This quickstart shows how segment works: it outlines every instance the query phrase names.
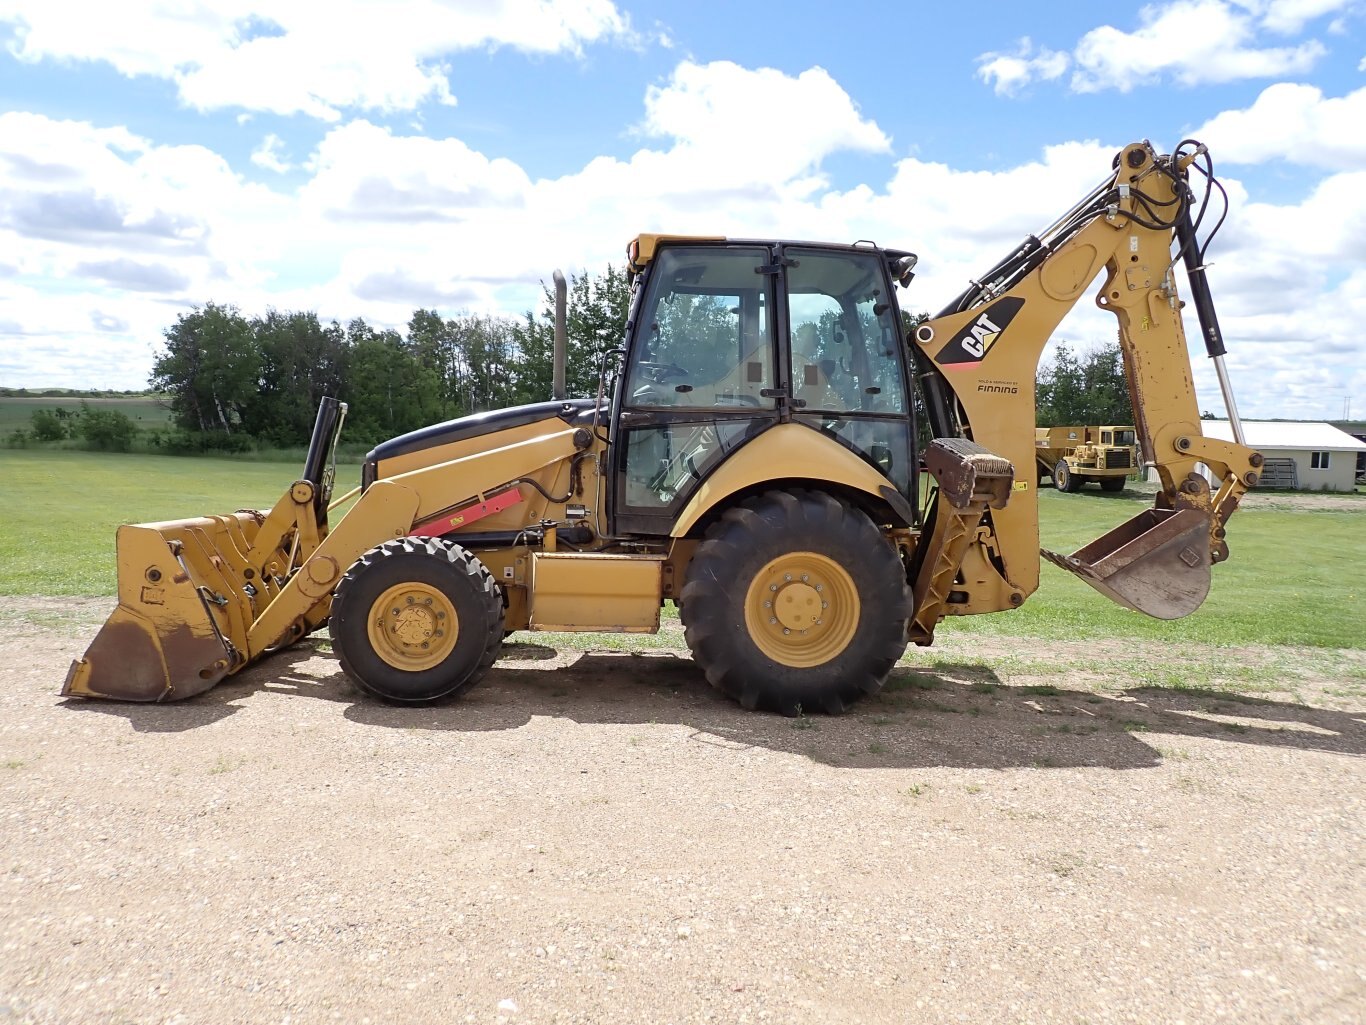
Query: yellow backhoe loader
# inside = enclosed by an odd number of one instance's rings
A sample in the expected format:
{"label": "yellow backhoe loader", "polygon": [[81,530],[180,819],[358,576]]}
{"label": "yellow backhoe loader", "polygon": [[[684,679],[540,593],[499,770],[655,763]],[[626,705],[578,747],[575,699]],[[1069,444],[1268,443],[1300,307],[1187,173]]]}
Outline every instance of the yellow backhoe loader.
{"label": "yellow backhoe loader", "polygon": [[[183,700],[326,625],[342,667],[366,693],[393,702],[427,703],[464,692],[494,663],[507,630],[655,632],[665,600],[677,603],[689,647],[709,682],[748,708],[837,713],[880,686],[908,643],[928,645],[941,618],[1017,609],[1039,586],[1038,510],[1033,472],[1035,370],[1047,338],[1096,277],[1103,277],[1096,303],[1116,316],[1140,440],[1162,479],[1155,505],[1070,556],[1043,554],[1121,604],[1163,619],[1187,615],[1205,600],[1213,564],[1226,558],[1225,526],[1262,462],[1253,450],[1202,435],[1173,267],[1183,261],[1205,344],[1215,363],[1231,419],[1238,424],[1196,231],[1217,185],[1205,147],[1187,141],[1166,156],[1143,141],[1123,148],[1103,182],[1045,231],[1028,239],[932,318],[906,330],[895,291],[911,282],[914,254],[871,246],[641,234],[628,247],[633,294],[622,347],[607,359],[597,399],[562,399],[465,417],[380,443],[365,459],[359,491],[333,501],[330,465],[345,406],[323,402],[303,473],[271,510],[121,527],[118,536],[118,608],[67,677],[63,694],[137,701]],[[919,459],[912,400],[920,390],[933,436]],[[1192,170],[1207,179],[1202,197],[1191,186]],[[1195,468],[1209,467],[1217,490]]]}

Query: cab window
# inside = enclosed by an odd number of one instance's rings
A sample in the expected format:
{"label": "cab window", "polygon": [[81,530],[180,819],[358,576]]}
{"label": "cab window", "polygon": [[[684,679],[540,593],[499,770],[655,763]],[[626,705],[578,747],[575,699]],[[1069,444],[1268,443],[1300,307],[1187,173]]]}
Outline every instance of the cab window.
{"label": "cab window", "polygon": [[768,262],[767,250],[759,248],[673,247],[660,251],[653,265],[637,338],[627,373],[625,404],[631,407],[668,407],[679,409],[745,408],[773,409],[775,398],[761,394],[774,388],[774,368],[770,285],[771,275],[756,272]]}
{"label": "cab window", "polygon": [[876,253],[834,253],[788,247],[783,252],[796,262],[787,268],[787,279],[794,397],[805,401],[805,409],[894,414],[905,413],[908,407],[902,371],[901,334]]}

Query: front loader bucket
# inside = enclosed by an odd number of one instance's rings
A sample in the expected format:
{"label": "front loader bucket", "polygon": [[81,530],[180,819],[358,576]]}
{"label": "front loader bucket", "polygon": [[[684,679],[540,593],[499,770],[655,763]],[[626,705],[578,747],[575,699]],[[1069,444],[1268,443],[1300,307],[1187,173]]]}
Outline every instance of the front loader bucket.
{"label": "front loader bucket", "polygon": [[245,661],[229,638],[243,635],[235,627],[251,618],[257,594],[269,589],[260,579],[253,587],[244,554],[259,526],[259,514],[244,511],[236,514],[120,527],[117,534],[118,605],[83,657],[73,663],[63,687],[63,695],[135,701],[180,700],[208,690]]}
{"label": "front loader bucket", "polygon": [[1177,619],[1192,613],[1203,603],[1209,591],[1211,579],[1210,533],[1213,519],[1208,511],[1187,507],[1176,510],[1149,509],[1117,527],[1069,556],[1043,550],[1046,559],[1074,574],[1118,604],[1160,619]]}

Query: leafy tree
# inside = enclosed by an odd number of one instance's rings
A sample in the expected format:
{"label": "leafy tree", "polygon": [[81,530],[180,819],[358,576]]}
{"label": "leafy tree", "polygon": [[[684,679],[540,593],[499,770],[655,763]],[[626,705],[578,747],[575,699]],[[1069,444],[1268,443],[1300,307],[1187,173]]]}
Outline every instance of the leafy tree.
{"label": "leafy tree", "polygon": [[82,399],[79,421],[79,431],[89,444],[97,449],[105,451],[129,451],[136,432],[136,426],[132,419],[121,411],[104,408],[92,407]]}
{"label": "leafy tree", "polygon": [[1108,346],[1079,355],[1066,344],[1060,344],[1051,360],[1040,367],[1037,378],[1037,421],[1040,426],[1123,424],[1133,423],[1133,413],[1118,342]]}
{"label": "leafy tree", "polygon": [[[617,268],[609,264],[602,275],[571,275],[567,300],[568,365],[566,372],[566,385],[570,396],[592,396],[596,393],[603,356],[609,351],[623,346],[630,303],[630,280],[625,268]],[[553,291],[551,295],[553,315]]]}
{"label": "leafy tree", "polygon": [[170,394],[172,411],[177,424],[188,431],[219,431],[230,434],[244,423],[246,411],[256,397],[261,378],[261,361],[251,324],[233,307],[209,303],[177,318],[176,324],[164,331],[165,351],[155,359],[150,387]]}
{"label": "leafy tree", "polygon": [[283,446],[304,444],[309,439],[318,404],[324,395],[339,395],[343,386],[348,355],[346,334],[336,322],[324,327],[314,312],[282,312],[271,310],[265,316],[254,319],[250,324],[261,363],[257,391],[247,405],[243,421],[255,436]]}
{"label": "leafy tree", "polygon": [[516,353],[513,358],[514,404],[518,404],[551,400],[553,390],[553,299],[552,295],[551,318],[550,322],[528,311],[511,331]]}
{"label": "leafy tree", "polygon": [[445,321],[433,310],[416,310],[409,323],[407,346],[423,366],[435,372],[440,379],[443,414],[449,417],[506,406],[517,401],[512,381],[513,325],[506,319],[464,313]]}
{"label": "leafy tree", "polygon": [[1124,424],[1133,422],[1133,413],[1120,349],[1117,343],[1089,352],[1082,360],[1082,380],[1089,416],[1084,422],[1098,424]]}
{"label": "leafy tree", "polygon": [[67,437],[67,429],[63,418],[58,416],[53,410],[39,409],[33,412],[30,417],[32,436],[34,440],[42,442],[59,441]]}
{"label": "leafy tree", "polygon": [[441,380],[435,371],[422,365],[396,331],[375,331],[363,319],[355,319],[347,327],[348,357],[348,374],[341,398],[349,404],[347,436],[367,442],[377,442],[442,420]]}
{"label": "leafy tree", "polygon": [[[625,269],[609,265],[602,275],[571,274],[567,297],[567,347],[566,390],[570,397],[590,397],[596,395],[604,353],[622,346],[630,299],[630,279]],[[553,371],[554,288],[543,286],[544,304],[539,318],[529,312],[514,332],[518,355],[514,363],[520,402],[543,401],[551,398]]]}
{"label": "leafy tree", "polygon": [[440,383],[439,393],[442,420],[471,410],[463,401],[464,383],[467,369],[453,324],[444,320],[435,310],[421,309],[414,311],[408,325],[407,348],[421,366],[435,374]]}

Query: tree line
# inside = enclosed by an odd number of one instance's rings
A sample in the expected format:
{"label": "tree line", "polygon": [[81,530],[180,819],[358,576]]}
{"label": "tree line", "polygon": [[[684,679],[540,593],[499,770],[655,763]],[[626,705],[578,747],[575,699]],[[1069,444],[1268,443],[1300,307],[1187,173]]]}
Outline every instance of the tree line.
{"label": "tree line", "polygon": [[[517,318],[465,313],[445,319],[434,310],[416,309],[403,332],[377,328],[358,318],[345,325],[321,322],[315,313],[271,311],[250,319],[232,306],[210,303],[183,314],[164,333],[165,347],[155,360],[149,386],[169,395],[174,424],[203,449],[241,450],[259,444],[287,448],[307,443],[319,400],[329,394],[349,404],[346,435],[350,441],[374,443],[417,428],[472,413],[551,398],[553,370],[553,291],[546,287],[542,309]],[[595,393],[603,353],[620,345],[629,303],[627,272],[609,265],[605,273],[572,275],[567,296],[568,353],[566,387],[572,397]]]}
{"label": "tree line", "polygon": [[[150,445],[174,452],[247,451],[260,447],[296,448],[308,442],[319,399],[330,394],[347,403],[346,441],[367,446],[415,429],[471,413],[552,398],[554,291],[544,286],[542,308],[519,318],[463,313],[445,319],[433,309],[415,309],[404,331],[376,328],[362,319],[324,323],[312,312],[270,310],[262,316],[246,317],[235,306],[210,302],[182,314],[167,328],[149,380],[149,388],[168,396],[174,433],[148,435]],[[1118,344],[1080,354],[1064,343],[1038,371],[1037,407],[1040,426],[1133,422]],[[627,271],[609,265],[603,274],[573,274],[567,296],[568,354],[565,383],[570,397],[595,395],[604,354],[621,346],[630,299]],[[125,413],[83,406],[82,411],[37,410],[29,432],[17,432],[11,443],[81,438],[92,448],[128,451],[138,430]],[[924,317],[907,317],[908,327]]]}

